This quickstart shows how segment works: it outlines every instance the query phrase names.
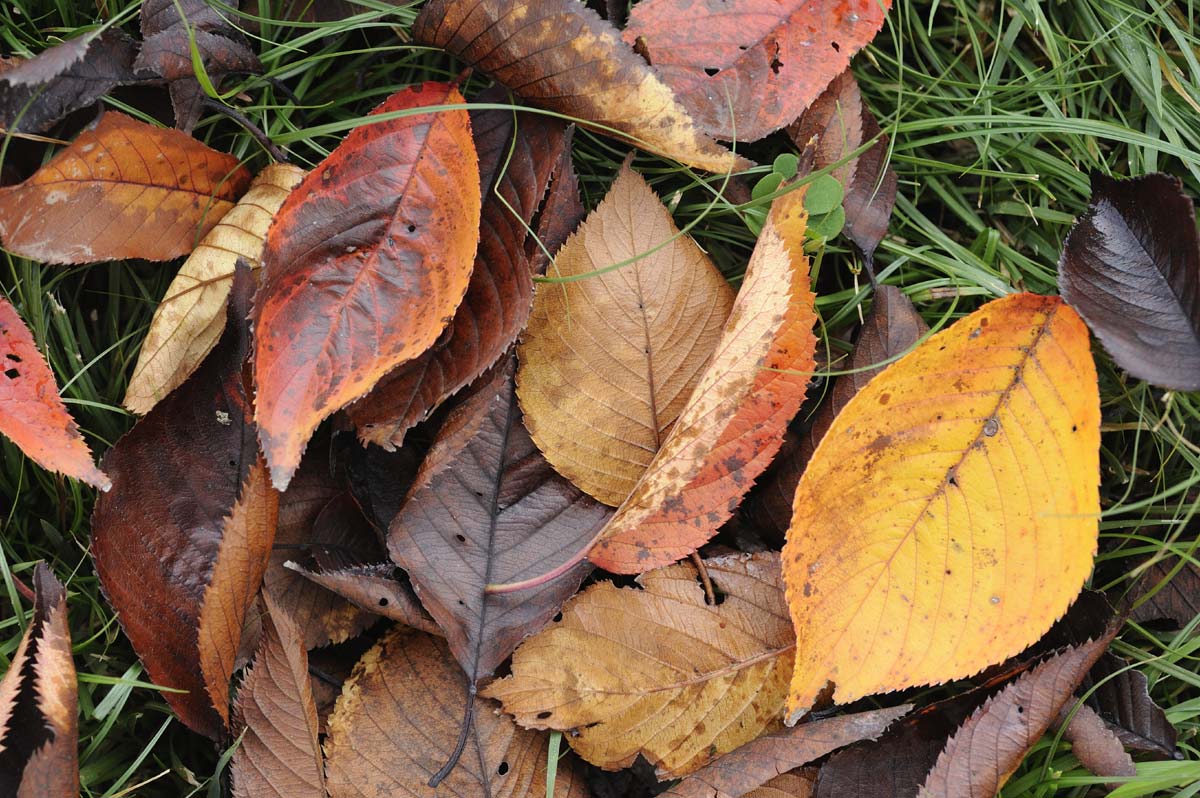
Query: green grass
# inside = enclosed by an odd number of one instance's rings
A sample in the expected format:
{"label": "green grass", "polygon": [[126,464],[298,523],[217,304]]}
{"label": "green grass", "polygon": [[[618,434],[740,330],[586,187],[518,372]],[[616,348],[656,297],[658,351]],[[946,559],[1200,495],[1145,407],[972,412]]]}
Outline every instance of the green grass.
{"label": "green grass", "polygon": [[[1200,195],[1200,2],[897,0],[886,28],[855,65],[860,85],[891,140],[891,161],[901,180],[896,212],[875,264],[880,279],[903,287],[933,326],[941,327],[991,298],[1016,289],[1054,293],[1057,255],[1072,219],[1087,204],[1089,170],[1123,175],[1162,170],[1181,176],[1192,196]],[[6,668],[29,616],[13,584],[44,558],[67,584],[81,703],[81,773],[84,796],[211,796],[220,752],[173,721],[159,692],[149,686],[102,596],[86,552],[92,492],[37,469],[6,441],[0,441],[0,671]],[[258,17],[243,15],[242,22],[256,28],[266,76],[247,78],[226,95],[302,165],[318,163],[382,99],[404,84],[459,75],[461,66],[443,54],[406,43],[414,9],[373,0],[356,0],[361,12],[338,23],[306,24],[271,21],[273,4],[263,0]],[[1146,557],[1200,559],[1200,395],[1171,393],[1125,378],[1098,349],[1104,417],[1102,542],[1093,586],[1123,592]],[[27,320],[59,379],[67,402],[97,451],[106,450],[133,421],[118,405],[148,322],[176,267],[170,264],[116,263],[71,268],[40,265],[5,255],[0,263],[0,287]],[[1127,625],[1115,649],[1142,670],[1180,733],[1183,761],[1146,763],[1116,795],[1200,795],[1200,635],[1166,635]],[[724,177],[697,174],[641,154],[635,162],[727,275],[739,277],[754,241],[741,208],[716,194]],[[0,7],[0,50],[31,55],[85,27],[116,17],[134,32],[138,6],[125,0],[15,0]],[[845,351],[847,332],[870,290],[852,251],[838,240],[820,258],[818,306],[829,351]],[[1003,791],[1005,796],[1081,796],[1106,792],[1054,738],[1041,741]],[[582,130],[576,135],[576,161],[588,205],[600,199],[627,149]],[[259,168],[268,161],[262,147],[229,120],[213,115],[200,124],[195,135]],[[778,135],[748,150],[763,164],[787,145]],[[45,158],[53,149],[9,144],[5,158]],[[287,85],[299,103],[267,79]],[[125,94],[116,106],[136,111]]]}

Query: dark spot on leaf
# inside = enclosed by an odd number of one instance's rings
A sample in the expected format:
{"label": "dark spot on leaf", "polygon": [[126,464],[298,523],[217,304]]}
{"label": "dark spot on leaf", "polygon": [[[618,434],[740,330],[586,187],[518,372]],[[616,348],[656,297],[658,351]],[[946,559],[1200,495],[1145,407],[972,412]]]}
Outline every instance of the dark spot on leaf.
{"label": "dark spot on leaf", "polygon": [[840,46],[838,42],[834,41],[830,43],[835,52],[840,52]]}
{"label": "dark spot on leaf", "polygon": [[552,716],[552,712],[548,711],[542,711],[537,714],[537,719],[542,720],[548,719]]}
{"label": "dark spot on leaf", "polygon": [[509,765],[506,761],[502,761],[497,769],[497,774],[501,776],[506,775],[509,771]]}
{"label": "dark spot on leaf", "polygon": [[553,616],[552,621],[556,623],[562,621],[563,615],[560,611]]}
{"label": "dark spot on leaf", "polygon": [[380,607],[384,607],[388,606],[389,602],[388,597],[381,597],[378,602]]}
{"label": "dark spot on leaf", "polygon": [[15,379],[19,377],[20,373],[18,369],[14,368],[10,368],[4,371],[4,375],[10,379]]}
{"label": "dark spot on leaf", "polygon": [[707,76],[713,77],[717,75],[720,71],[720,69],[715,67],[709,67],[703,69]]}
{"label": "dark spot on leaf", "polygon": [[23,361],[19,356],[14,353],[10,353],[5,356],[8,360],[19,363]]}
{"label": "dark spot on leaf", "polygon": [[464,535],[460,534],[456,534],[455,537],[457,541],[461,543],[465,543],[466,539]]}

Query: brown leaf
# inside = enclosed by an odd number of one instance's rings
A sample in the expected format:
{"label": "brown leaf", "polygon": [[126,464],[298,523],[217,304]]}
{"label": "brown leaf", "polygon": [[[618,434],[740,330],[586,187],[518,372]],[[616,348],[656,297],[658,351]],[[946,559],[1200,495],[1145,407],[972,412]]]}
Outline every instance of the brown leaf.
{"label": "brown leaf", "polygon": [[38,563],[33,574],[35,598],[34,615],[21,640],[0,686],[0,795],[16,798],[76,798],[79,794],[79,775],[77,757],[78,733],[78,706],[76,674],[71,652],[70,632],[67,621],[66,591],[44,563]]}
{"label": "brown leaf", "polygon": [[183,264],[156,310],[125,394],[123,405],[132,412],[143,415],[159,400],[182,383],[213,348],[225,326],[226,307],[236,262],[240,259],[257,270],[267,230],[273,217],[288,194],[303,179],[304,171],[289,164],[271,164],[257,175],[244,196],[209,232]]}
{"label": "brown leaf", "polygon": [[228,212],[249,183],[250,175],[234,156],[215,151],[180,132],[158,128],[110,110],[94,125],[23,183],[0,190],[0,232],[5,248],[21,256],[49,263],[85,263],[123,259],[168,260],[191,252],[199,240]]}
{"label": "brown leaf", "polygon": [[338,596],[371,615],[381,616],[426,633],[443,636],[443,632],[423,609],[411,587],[394,577],[392,564],[349,565],[338,568],[324,568],[317,564],[312,570],[294,562],[286,562],[285,567]]}
{"label": "brown leaf", "polygon": [[814,794],[816,775],[816,769],[806,768],[778,776],[762,786],[746,794],[746,798],[811,798]]}
{"label": "brown leaf", "polygon": [[489,583],[516,581],[540,574],[595,535],[611,512],[557,475],[537,450],[522,424],[512,384],[513,363],[511,355],[480,381],[476,390],[448,417],[424,463],[405,504],[388,529],[388,548],[393,560],[407,571],[421,602],[446,633],[450,648],[473,684],[490,675],[523,638],[538,631],[577,588],[589,568],[582,564],[557,578],[522,591],[495,595],[485,592]]}
{"label": "brown leaf", "polygon": [[1142,579],[1146,592],[1138,601],[1130,616],[1132,620],[1141,623],[1165,620],[1171,622],[1178,628],[1184,628],[1200,615],[1200,567],[1190,560],[1178,562],[1170,560],[1160,560],[1149,567],[1144,573]]}
{"label": "brown leaf", "polygon": [[[625,165],[602,202],[561,248],[549,273],[560,278],[588,277],[540,287],[519,351],[518,391],[530,434],[556,470],[597,500],[615,506],[623,502],[648,466],[703,373],[733,303],[733,291],[693,240],[677,231],[669,212],[642,178]],[[591,273],[636,258],[632,263],[600,274]]]}
{"label": "brown leaf", "polygon": [[1153,754],[1154,759],[1174,759],[1178,734],[1167,718],[1161,707],[1150,697],[1148,681],[1144,673],[1130,666],[1117,656],[1107,653],[1097,661],[1084,684],[1089,693],[1088,704],[1103,718],[1125,747],[1138,752]]}
{"label": "brown leaf", "polygon": [[786,125],[815,100],[831,79],[846,69],[852,56],[876,36],[892,0],[740,0],[736,4],[713,0],[644,0],[634,5],[623,37],[630,45],[636,44],[706,133],[724,140],[755,141]]}
{"label": "brown leaf", "polygon": [[91,453],[60,397],[53,373],[37,348],[32,334],[15,309],[4,296],[0,294],[0,432],[12,440],[29,457],[44,468],[78,479],[102,490],[108,490],[111,485],[109,478],[93,464]]}
{"label": "brown leaf", "polygon": [[[439,405],[492,366],[511,345],[528,320],[533,294],[532,272],[528,230],[547,191],[552,171],[566,152],[567,169],[570,165],[567,131],[559,121],[532,112],[515,115],[509,110],[472,110],[471,127],[479,158],[483,201],[479,246],[465,295],[439,344],[391,372],[365,397],[347,409],[363,443],[374,443],[389,449],[402,445],[407,430],[429,416]],[[508,92],[495,91],[478,97],[479,102],[505,102]]]}
{"label": "brown leaf", "polygon": [[864,102],[852,71],[847,69],[833,80],[824,91],[788,128],[788,134],[800,149],[804,150],[815,137],[813,169],[823,169],[844,159],[868,141],[879,136],[874,146],[831,172],[844,188],[845,232],[864,254],[869,264],[876,248],[886,233],[897,191],[897,176],[887,163],[888,137],[881,133],[877,120]]}
{"label": "brown leaf", "polygon": [[[394,795],[433,796],[439,795],[490,796],[497,798],[540,798],[545,795],[547,735],[518,729],[509,718],[494,711],[490,702],[474,698],[476,722],[460,764],[436,790],[427,786],[430,777],[449,756],[459,734],[460,701],[467,693],[467,684],[442,640],[419,634],[406,635],[398,629],[388,634],[360,660],[337,703],[325,744],[328,786],[331,798],[383,798]],[[566,763],[559,763],[554,796],[572,798],[585,796],[584,786]]]}
{"label": "brown leaf", "polygon": [[324,765],[318,739],[318,719],[308,671],[308,657],[299,628],[268,596],[264,596],[268,610],[263,617],[264,630],[259,650],[238,691],[235,712],[245,723],[245,733],[232,761],[233,795],[237,798],[325,798]]}
{"label": "brown leaf", "polygon": [[972,714],[946,745],[918,794],[919,798],[978,796],[992,796],[996,794],[1029,750],[1053,723],[1091,667],[1108,646],[1118,627],[1114,624],[1109,634],[1097,640],[1070,648],[1037,666],[1006,687]]}
{"label": "brown leaf", "polygon": [[72,112],[96,102],[117,86],[134,80],[132,65],[137,44],[120,30],[109,30],[98,34],[87,34],[48,49],[29,59],[7,69],[0,67],[0,128],[15,133],[41,133]]}
{"label": "brown leaf", "polygon": [[910,704],[902,706],[816,720],[762,736],[749,742],[689,776],[664,794],[669,798],[740,798],[759,794],[756,790],[769,782],[777,784],[780,777],[839,748],[861,740],[876,738],[894,721],[911,710]]}
{"label": "brown leaf", "polygon": [[[355,129],[327,159],[317,166],[285,201],[269,231],[262,258],[266,278],[254,306],[256,413],[260,436],[275,485],[282,491],[292,477],[309,437],[323,419],[366,393],[389,371],[432,347],[463,297],[471,272],[479,233],[480,181],[467,110],[417,113]],[[395,93],[372,113],[377,114],[464,102],[456,87],[440,83],[426,83]]]}
{"label": "brown leaf", "polygon": [[761,735],[779,730],[795,644],[787,616],[777,552],[705,560],[708,573],[724,600],[717,606],[707,605],[693,565],[684,562],[639,576],[640,590],[600,581],[565,605],[562,620],[524,643],[513,656],[512,676],[492,683],[482,694],[499,699],[523,727],[561,729],[574,749],[586,760],[606,769],[626,768],[641,754],[656,767],[660,779],[687,774]]}
{"label": "brown leaf", "polygon": [[[1124,777],[1136,775],[1136,767],[1119,738],[1108,727],[1100,716],[1086,704],[1073,706],[1069,703],[1063,706],[1054,725],[1058,726],[1067,723],[1062,736],[1072,744],[1072,751],[1082,765],[1095,775],[1106,777]],[[1119,783],[1110,785],[1110,789],[1115,789]]]}
{"label": "brown leaf", "polygon": [[805,433],[788,435],[774,462],[743,506],[743,513],[760,528],[783,535],[790,524],[795,490],[805,466],[836,416],[854,395],[893,360],[909,351],[929,329],[908,298],[896,287],[881,283],[876,289],[873,305],[866,318],[848,365],[835,367],[849,372],[835,381],[830,397],[822,404]]}
{"label": "brown leaf", "polygon": [[644,149],[708,171],[721,172],[746,168],[750,164],[707,137],[667,86],[623,41],[615,28],[578,0],[433,0],[425,5],[412,28],[415,41],[443,48],[487,73],[533,104],[576,118],[599,132],[618,137]]}
{"label": "brown leaf", "polygon": [[[96,503],[92,518],[92,551],[102,588],[154,683],[185,691],[162,694],[186,726],[211,738],[220,738],[227,724],[227,706],[213,706],[209,692],[221,695],[220,672],[238,649],[202,652],[201,645],[219,632],[223,647],[240,633],[242,618],[231,616],[201,631],[201,620],[221,607],[235,614],[242,610],[252,574],[217,571],[221,567],[266,561],[275,527],[263,528],[272,515],[261,474],[249,400],[241,376],[248,345],[245,317],[254,282],[247,269],[235,274],[227,332],[192,377],[160,403],[115,444],[104,460],[115,486]],[[213,595],[214,585],[237,587],[228,595]],[[208,663],[207,679],[200,662],[203,655]]]}

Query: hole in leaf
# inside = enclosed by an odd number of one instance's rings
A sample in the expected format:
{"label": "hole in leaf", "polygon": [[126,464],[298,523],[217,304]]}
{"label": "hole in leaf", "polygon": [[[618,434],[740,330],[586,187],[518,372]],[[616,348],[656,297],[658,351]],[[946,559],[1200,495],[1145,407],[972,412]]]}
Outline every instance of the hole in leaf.
{"label": "hole in leaf", "polygon": [[840,52],[840,47],[838,42],[834,41],[832,42],[831,43],[832,47],[836,52]]}
{"label": "hole in leaf", "polygon": [[19,356],[14,353],[6,353],[6,358],[11,361],[19,363],[23,361]]}
{"label": "hole in leaf", "polygon": [[563,615],[560,611],[553,616],[552,621],[556,623],[562,621]]}
{"label": "hole in leaf", "polygon": [[550,718],[553,712],[549,711],[543,711],[538,713],[536,717],[540,720],[544,720]]}
{"label": "hole in leaf", "polygon": [[407,227],[407,232],[412,233],[416,232],[417,228],[415,224],[409,224]]}
{"label": "hole in leaf", "polygon": [[388,597],[381,597],[378,601],[378,605],[381,607],[386,607],[389,603]]}
{"label": "hole in leaf", "polygon": [[15,379],[20,376],[20,372],[15,368],[10,368],[4,371],[5,376],[11,379]]}
{"label": "hole in leaf", "polygon": [[720,72],[720,68],[710,67],[704,69],[705,74],[711,77],[716,76]]}
{"label": "hole in leaf", "polygon": [[464,535],[460,534],[456,534],[455,537],[457,541],[461,543],[465,543],[466,539]]}
{"label": "hole in leaf", "polygon": [[509,772],[509,764],[505,761],[501,762],[497,770],[498,775],[503,776]]}
{"label": "hole in leaf", "polygon": [[1024,710],[1022,706],[1018,705],[1017,710],[1018,714],[1023,714]]}

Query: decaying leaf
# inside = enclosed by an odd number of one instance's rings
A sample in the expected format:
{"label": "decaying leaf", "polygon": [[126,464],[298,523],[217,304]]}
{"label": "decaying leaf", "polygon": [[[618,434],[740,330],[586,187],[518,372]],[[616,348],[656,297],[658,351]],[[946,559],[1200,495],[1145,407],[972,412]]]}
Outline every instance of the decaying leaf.
{"label": "decaying leaf", "polygon": [[872,40],[881,27],[892,0],[742,0],[734,4],[719,0],[643,0],[634,5],[623,37],[631,46],[635,43],[705,132],[723,140],[755,141],[788,124],[816,99],[829,82],[846,69],[853,54]]}
{"label": "decaying leaf", "polygon": [[[848,69],[836,77],[788,129],[789,135],[802,151],[815,139],[813,169],[822,169],[843,160],[865,143],[878,136],[878,140],[866,151],[831,172],[844,188],[845,232],[864,254],[869,264],[876,248],[886,233],[896,198],[897,176],[887,163],[888,137],[881,132],[878,122],[864,102],[852,71]],[[876,5],[875,0],[863,0]]]}
{"label": "decaying leaf", "polygon": [[641,590],[599,582],[566,604],[562,619],[523,644],[513,657],[512,676],[492,683],[482,694],[498,699],[523,727],[568,730],[567,740],[584,759],[608,770],[628,767],[640,753],[656,767],[659,778],[675,777],[697,770],[719,756],[780,727],[795,642],[787,618],[776,552],[705,560],[708,574],[724,599],[718,606],[708,606],[694,566],[686,562],[640,575]]}
{"label": "decaying leaf", "polygon": [[801,191],[793,191],[775,201],[752,255],[737,299],[713,356],[661,448],[587,557],[601,568],[620,573],[638,573],[670,563],[698,549],[729,519],[755,480],[779,450],[787,425],[800,408],[815,362],[814,297],[809,286],[808,260],[803,251],[806,218]]}
{"label": "decaying leaf", "polygon": [[247,269],[235,275],[226,333],[192,377],[160,403],[117,442],[103,460],[115,487],[97,501],[92,518],[92,553],[104,593],[116,610],[123,629],[155,683],[186,692],[163,692],[163,697],[189,728],[217,740],[228,723],[228,705],[219,701],[226,692],[249,598],[256,593],[272,544],[277,496],[269,489],[258,453],[242,371],[248,345],[245,321],[253,280]]}
{"label": "decaying leaf", "polygon": [[817,773],[814,768],[805,768],[778,776],[765,784],[746,794],[744,798],[813,798]]}
{"label": "decaying leaf", "polygon": [[[597,500],[616,507],[626,499],[662,444],[696,384],[719,339],[734,299],[732,289],[698,246],[675,228],[669,212],[642,178],[625,165],[607,195],[560,250],[549,273],[555,278],[583,278],[540,287],[519,350],[518,392],[530,434],[556,470]],[[621,263],[627,264],[600,274],[591,273]]]}
{"label": "decaying leaf", "polygon": [[964,796],[994,796],[1029,750],[1059,716],[1063,707],[1073,700],[1073,691],[1107,647],[1116,631],[1115,626],[1109,635],[1069,649],[1037,666],[1006,687],[972,714],[947,744],[918,793],[919,798],[960,798]]}
{"label": "decaying leaf", "polygon": [[415,41],[443,48],[489,74],[529,102],[581,120],[601,133],[617,136],[644,149],[708,171],[722,172],[749,167],[749,163],[708,138],[668,87],[647,64],[622,41],[618,31],[578,0],[432,0],[423,7],[412,28]]}
{"label": "decaying leaf", "polygon": [[[471,111],[471,126],[479,156],[483,199],[479,246],[466,293],[450,324],[444,341],[385,376],[368,396],[347,408],[362,440],[389,448],[401,445],[408,430],[496,362],[526,325],[533,298],[531,261],[536,245],[528,232],[557,165],[564,162],[570,171],[568,132],[558,120],[526,112],[515,115],[507,110]],[[496,91],[479,96],[479,102],[505,102],[508,93]]]}
{"label": "decaying leaf", "polygon": [[78,479],[102,490],[109,490],[110,479],[94,465],[91,453],[60,397],[53,373],[37,348],[32,334],[9,301],[0,294],[0,433],[11,439],[29,457],[44,468]]}
{"label": "decaying leaf", "polygon": [[446,633],[451,650],[473,684],[490,675],[523,638],[538,631],[578,587],[589,568],[583,564],[556,578],[522,591],[500,594],[486,593],[488,583],[516,581],[541,574],[595,536],[611,512],[556,474],[534,445],[522,424],[512,383],[513,362],[511,356],[484,378],[471,396],[448,417],[427,456],[405,503],[388,530],[388,548],[393,560],[407,571],[421,602]]}
{"label": "decaying leaf", "polygon": [[910,704],[897,707],[821,719],[765,735],[749,742],[689,776],[664,794],[669,798],[753,798],[764,785],[772,785],[785,795],[786,782],[779,782],[791,771],[844,746],[863,740],[876,738],[894,721],[911,710]]}
{"label": "decaying leaf", "polygon": [[76,676],[67,617],[66,591],[46,565],[39,562],[33,573],[35,600],[33,617],[22,638],[0,685],[0,795],[16,798],[75,798],[79,795],[78,744],[78,702]]}
{"label": "decaying leaf", "polygon": [[1069,701],[1060,711],[1053,725],[1062,727],[1063,736],[1072,746],[1072,752],[1084,767],[1096,776],[1113,777],[1126,777],[1136,775],[1136,767],[1117,735],[1094,710],[1085,704],[1073,705]]}
{"label": "decaying leaf", "polygon": [[837,378],[828,398],[817,411],[807,429],[801,434],[788,434],[774,461],[742,506],[742,513],[762,529],[783,535],[790,525],[795,491],[805,467],[826,431],[851,398],[894,359],[908,352],[929,329],[909,299],[897,287],[881,284],[876,288],[874,300],[857,340],[854,352],[846,366],[837,365],[836,369],[848,372]]}
{"label": "decaying leaf", "polygon": [[7,68],[0,66],[0,129],[10,132],[41,133],[72,112],[94,103],[115,87],[134,79],[132,65],[136,51],[136,43],[118,30],[109,30],[101,33],[84,35],[43,51],[36,56]]}
{"label": "decaying leaf", "polygon": [[1134,668],[1117,656],[1106,653],[1094,665],[1083,685],[1089,692],[1088,704],[1105,722],[1125,747],[1136,752],[1152,754],[1153,758],[1168,759],[1175,757],[1178,733],[1168,720],[1163,710],[1150,696],[1148,681],[1144,673]]}
{"label": "decaying leaf", "polygon": [[1087,212],[1079,218],[1065,241],[1059,264],[1059,280],[1062,297],[1078,310],[1119,365],[1134,377],[1181,391],[1200,391],[1200,243],[1193,204],[1178,179],[1161,173],[1118,181],[1095,172],[1092,176],[1092,198]]}
{"label": "decaying leaf", "polygon": [[1172,560],[1161,560],[1149,567],[1141,579],[1148,592],[1145,597],[1139,600],[1131,614],[1131,619],[1140,623],[1168,620],[1181,630],[1191,623],[1200,613],[1200,567],[1190,560],[1179,562]]}
{"label": "decaying leaf", "polygon": [[[383,798],[387,796],[490,795],[494,798],[540,798],[546,794],[546,734],[523,730],[482,699],[475,698],[475,724],[460,763],[436,790],[427,786],[429,779],[449,756],[459,735],[461,701],[467,694],[467,683],[442,640],[419,634],[406,635],[399,629],[388,634],[359,661],[332,714],[325,746],[328,786],[331,798]],[[581,798],[587,793],[568,763],[558,764],[555,795],[561,798]]]}
{"label": "decaying leaf", "polygon": [[308,658],[299,627],[265,595],[267,610],[263,617],[263,633],[258,652],[239,689],[235,709],[246,729],[232,762],[232,776],[235,798],[326,798],[322,753],[318,741],[318,718],[308,670]]}
{"label": "decaying leaf", "polygon": [[0,236],[6,249],[21,256],[48,263],[83,263],[132,258],[163,261],[187,254],[230,209],[249,183],[250,175],[233,156],[215,151],[183,133],[146,124],[118,112],[108,110],[95,126],[85,131],[24,183],[0,189]]}
{"label": "decaying leaf", "polygon": [[[358,128],[288,196],[270,229],[262,258],[266,278],[254,306],[256,413],[260,436],[276,488],[285,489],[309,438],[322,419],[368,392],[386,372],[433,346],[463,297],[471,273],[479,230],[480,180],[466,109],[410,115]],[[427,83],[395,93],[372,113],[377,114],[464,102],[457,89],[447,84]]]}
{"label": "decaying leaf", "polygon": [[371,615],[381,616],[426,633],[443,636],[443,632],[421,606],[411,587],[393,576],[394,567],[389,563],[354,565],[330,568],[317,565],[311,569],[294,562],[287,562],[284,566]]}
{"label": "decaying leaf", "polygon": [[1037,639],[1070,606],[1091,569],[1097,543],[1099,419],[1097,380],[1086,328],[1076,314],[1057,298],[1017,294],[990,303],[933,337],[879,375],[852,398],[821,441],[800,482],[783,557],[790,609],[797,632],[799,654],[788,700],[791,720],[807,711],[829,680],[836,686],[834,701],[843,704],[865,695],[964,677],[1019,651]]}
{"label": "decaying leaf", "polygon": [[189,376],[215,345],[225,325],[226,306],[236,262],[241,258],[253,269],[257,269],[268,227],[287,195],[303,179],[304,171],[289,164],[271,164],[257,175],[246,193],[203,239],[181,267],[156,310],[148,333],[143,342],[123,403],[129,411],[142,415]]}

